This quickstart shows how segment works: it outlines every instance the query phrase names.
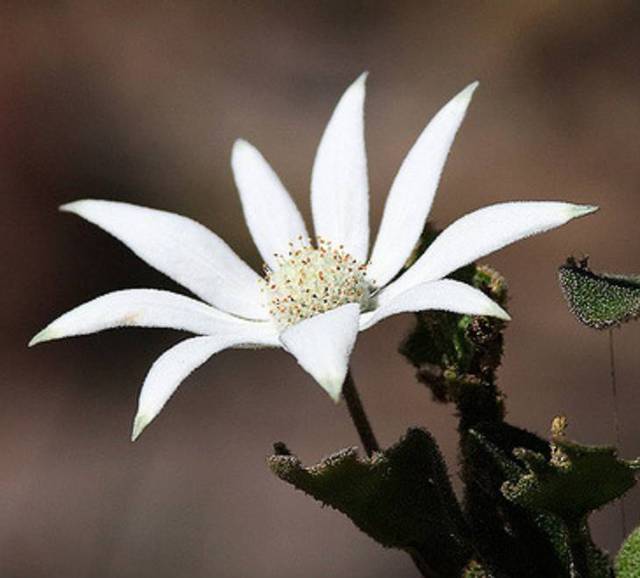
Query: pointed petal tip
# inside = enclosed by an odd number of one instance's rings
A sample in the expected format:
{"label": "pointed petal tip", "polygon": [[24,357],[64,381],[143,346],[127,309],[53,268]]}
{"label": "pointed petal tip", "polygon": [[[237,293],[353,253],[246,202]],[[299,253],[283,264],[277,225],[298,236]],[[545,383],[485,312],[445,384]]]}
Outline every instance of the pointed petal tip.
{"label": "pointed petal tip", "polygon": [[339,401],[343,385],[348,369],[348,362],[357,337],[360,308],[358,304],[351,303],[307,319],[285,329],[280,335],[280,340],[284,348],[294,356],[303,369],[313,377],[316,382],[335,402]]}
{"label": "pointed petal tip", "polygon": [[362,91],[363,93],[366,89],[366,83],[369,73],[368,71],[364,71],[350,84],[345,93],[349,93],[353,94],[354,92],[358,92]]}
{"label": "pointed petal tip", "polygon": [[131,441],[135,442],[139,437],[152,420],[150,419],[148,415],[138,413],[135,418],[131,437]]}
{"label": "pointed petal tip", "polygon": [[40,343],[48,341],[54,339],[55,337],[50,329],[51,328],[45,328],[34,336],[28,343],[28,347],[32,347]]}
{"label": "pointed petal tip", "polygon": [[242,163],[251,160],[255,161],[255,157],[262,158],[262,156],[258,149],[251,143],[247,140],[243,138],[237,138],[232,145],[231,156],[231,163],[234,173],[242,169]]}
{"label": "pointed petal tip", "polygon": [[232,146],[232,156],[241,152],[242,152],[242,150],[252,146],[246,139],[242,138],[237,138],[234,142]]}
{"label": "pointed petal tip", "polygon": [[231,150],[231,166],[235,173],[237,164],[241,155],[247,150],[250,145],[247,141],[241,138],[237,138],[233,143]]}
{"label": "pointed petal tip", "polygon": [[71,202],[63,204],[58,207],[58,210],[62,212],[73,212],[73,208],[77,203],[77,201],[73,201],[75,202]]}
{"label": "pointed petal tip", "polygon": [[468,104],[479,85],[479,81],[474,81],[468,85],[463,89],[455,96],[453,100],[466,106]]}
{"label": "pointed petal tip", "polygon": [[346,369],[344,374],[340,371],[337,373],[327,374],[320,376],[313,376],[316,382],[337,406],[339,404],[342,398],[342,391],[346,375]]}
{"label": "pointed petal tip", "polygon": [[494,317],[495,317],[504,321],[511,321],[512,319],[510,315],[502,308],[501,307],[496,305],[496,308],[489,314]]}
{"label": "pointed petal tip", "polygon": [[512,320],[511,316],[507,312],[507,311],[494,301],[490,300],[483,312],[478,314],[490,317],[493,317],[507,322]]}
{"label": "pointed petal tip", "polygon": [[88,205],[89,207],[101,204],[106,204],[119,205],[126,204],[116,201],[112,201],[105,199],[83,198],[63,204],[58,207],[58,211],[73,213],[82,216],[82,209]]}
{"label": "pointed petal tip", "polygon": [[335,368],[331,371],[320,375],[321,376],[316,377],[316,381],[329,396],[334,404],[338,405],[343,397],[342,392],[348,369],[346,366],[343,368]]}
{"label": "pointed petal tip", "polygon": [[573,218],[584,216],[595,212],[599,210],[599,207],[594,205],[572,205],[571,210]]}
{"label": "pointed petal tip", "polygon": [[318,381],[321,386],[327,393],[335,404],[338,405],[340,402],[342,395],[342,388],[344,379],[326,378]]}
{"label": "pointed petal tip", "polygon": [[58,208],[58,211],[78,214],[78,210],[81,206],[86,200],[82,199],[60,205]]}
{"label": "pointed petal tip", "polygon": [[467,94],[469,94],[469,96],[473,95],[473,94],[478,87],[479,85],[479,80],[478,82],[477,80],[472,82],[463,89],[462,93]]}

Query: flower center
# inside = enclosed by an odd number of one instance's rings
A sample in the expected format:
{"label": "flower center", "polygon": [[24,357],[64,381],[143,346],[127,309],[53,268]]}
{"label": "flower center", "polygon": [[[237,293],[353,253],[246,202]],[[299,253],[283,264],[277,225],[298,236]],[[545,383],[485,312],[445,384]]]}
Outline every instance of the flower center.
{"label": "flower center", "polygon": [[373,287],[366,279],[366,265],[360,264],[349,254],[345,252],[342,245],[334,247],[330,241],[319,238],[317,248],[299,238],[297,244],[289,243],[290,249],[286,255],[276,255],[278,267],[275,271],[266,267],[262,290],[267,296],[268,301],[267,306],[272,317],[280,327],[286,327],[349,303],[357,303],[365,310],[370,307]]}

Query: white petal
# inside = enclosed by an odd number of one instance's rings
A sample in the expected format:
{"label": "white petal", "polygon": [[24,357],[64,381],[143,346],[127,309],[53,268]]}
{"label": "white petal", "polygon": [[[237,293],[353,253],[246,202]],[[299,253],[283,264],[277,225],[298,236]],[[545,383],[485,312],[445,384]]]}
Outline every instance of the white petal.
{"label": "white petal", "polygon": [[133,289],[113,292],[99,297],[77,307],[59,317],[33,338],[29,344],[31,346],[41,342],[74,336],[94,333],[111,328],[131,326],[142,327],[171,328],[204,335],[213,333],[231,327],[244,327],[251,322],[234,317],[197,300],[171,292],[151,289]]}
{"label": "white petal", "polygon": [[368,251],[369,224],[368,219],[368,188],[367,165],[364,136],[364,120],[363,113],[366,73],[360,76],[346,91],[338,103],[320,142],[313,167],[311,185],[311,200],[313,217],[316,235],[330,241],[335,245],[344,245],[346,251],[359,261],[365,263]]}
{"label": "white petal", "polygon": [[124,203],[100,200],[81,200],[61,206],[61,210],[74,213],[97,225],[127,245],[136,255],[204,300],[223,310],[243,317],[255,319],[266,319],[268,314],[262,306],[258,275],[235,254],[220,238],[203,226],[188,218],[167,212]]}
{"label": "white petal", "polygon": [[239,191],[246,221],[255,243],[266,264],[273,269],[277,269],[277,261],[273,254],[286,254],[289,249],[289,243],[301,236],[306,242],[308,235],[304,222],[296,206],[274,171],[256,148],[244,140],[237,140],[233,147],[231,163],[236,184]]}
{"label": "white petal", "polygon": [[181,342],[167,351],[157,359],[151,368],[141,389],[136,416],[134,422],[132,437],[133,442],[138,437],[149,423],[155,418],[184,379],[217,352],[232,347],[248,347],[279,346],[277,334],[270,324],[256,323],[247,323],[244,329],[222,332],[218,335],[194,337]]}
{"label": "white petal", "polygon": [[594,212],[598,207],[578,205],[560,202],[509,202],[486,207],[465,215],[444,230],[428,248],[425,252],[399,279],[388,286],[380,295],[380,302],[385,303],[395,296],[420,283],[441,278],[470,263],[516,241],[560,226],[575,218]]}
{"label": "white petal", "polygon": [[428,124],[404,160],[394,181],[387,199],[378,235],[372,252],[368,269],[368,276],[380,287],[384,286],[396,275],[408,258],[419,240],[432,204],[449,151],[478,83],[474,81],[445,105]]}
{"label": "white petal", "polygon": [[335,401],[339,399],[348,368],[349,358],[354,346],[358,330],[359,304],[347,304],[325,313],[307,319],[284,330],[280,337],[282,344],[297,360],[304,370],[308,372]]}
{"label": "white petal", "polygon": [[386,317],[400,313],[430,310],[442,310],[461,314],[491,316],[506,320],[510,319],[509,315],[500,306],[479,290],[469,285],[449,279],[422,283],[404,292],[376,310],[361,316],[360,330],[367,329]]}

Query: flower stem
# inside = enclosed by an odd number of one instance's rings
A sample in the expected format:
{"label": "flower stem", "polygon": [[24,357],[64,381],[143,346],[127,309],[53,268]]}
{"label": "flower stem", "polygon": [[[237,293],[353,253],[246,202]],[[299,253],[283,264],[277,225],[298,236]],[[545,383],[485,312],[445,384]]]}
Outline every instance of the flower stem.
{"label": "flower stem", "polygon": [[351,418],[355,426],[367,456],[371,457],[372,453],[380,451],[380,447],[376,439],[367,416],[365,412],[358,392],[350,370],[348,370],[343,386],[342,393],[348,409]]}
{"label": "flower stem", "polygon": [[[361,442],[368,457],[371,457],[374,452],[379,452],[380,448],[372,429],[370,423],[366,414],[350,370],[349,369],[345,378],[342,391],[349,413],[359,435]],[[439,574],[434,571],[427,563],[423,556],[417,551],[412,551],[408,552],[416,567],[424,578],[439,578]]]}

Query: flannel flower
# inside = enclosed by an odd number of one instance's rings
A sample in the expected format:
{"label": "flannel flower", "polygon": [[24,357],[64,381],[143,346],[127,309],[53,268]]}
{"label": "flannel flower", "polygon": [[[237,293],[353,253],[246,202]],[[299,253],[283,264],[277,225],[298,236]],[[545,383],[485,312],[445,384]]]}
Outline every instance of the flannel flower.
{"label": "flannel flower", "polygon": [[233,146],[231,164],[248,228],[266,265],[262,277],[243,262],[223,240],[201,225],[183,216],[129,204],[102,200],[82,200],[61,206],[61,210],[79,215],[119,239],[144,261],[183,286],[201,300],[163,290],[137,289],[117,291],[101,296],[62,315],[32,339],[31,344],[123,326],[174,328],[197,334],[166,351],[152,366],[141,389],[132,438],[136,439],[162,408],[183,380],[215,353],[228,348],[280,347],[289,352],[335,401],[339,399],[357,334],[387,317],[399,313],[430,309],[510,319],[505,311],[476,288],[444,277],[462,267],[517,240],[557,227],[597,208],[558,202],[510,202],[491,205],[465,215],[444,230],[407,271],[397,276],[419,239],[429,213],[445,160],[478,83],[470,84],[442,108],[424,129],[401,165],[388,196],[377,238],[369,255],[368,184],[363,112],[366,73],[350,86],[339,101],[320,141],[311,175],[311,203],[316,242],[311,240],[299,211],[274,171],[255,147],[240,139]]}

